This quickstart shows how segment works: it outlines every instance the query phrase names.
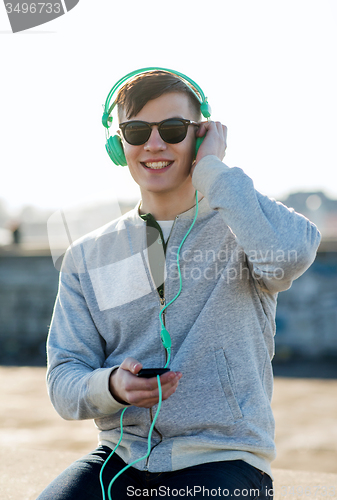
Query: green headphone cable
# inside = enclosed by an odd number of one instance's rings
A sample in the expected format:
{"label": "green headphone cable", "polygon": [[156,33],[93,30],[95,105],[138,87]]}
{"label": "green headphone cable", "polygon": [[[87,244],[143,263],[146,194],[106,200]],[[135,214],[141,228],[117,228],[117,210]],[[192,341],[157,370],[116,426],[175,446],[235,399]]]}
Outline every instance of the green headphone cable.
{"label": "green headphone cable", "polygon": [[[108,492],[108,496],[109,500],[112,500],[111,494],[111,490],[112,486],[115,481],[122,473],[135,464],[140,461],[146,459],[150,455],[151,449],[151,439],[156,420],[159,414],[161,406],[162,400],[162,392],[160,380],[160,376],[157,375],[158,388],[159,392],[159,396],[158,407],[154,417],[149,431],[148,438],[148,449],[146,455],[142,456],[131,463],[127,465],[117,473],[109,483]],[[117,444],[104,463],[101,469],[100,474],[100,480],[103,500],[106,499],[102,477],[104,468],[107,463],[114,453],[118,447],[122,439],[123,433],[123,426],[122,422],[123,416],[127,408],[124,408],[121,414],[120,421],[121,433],[120,438]]]}
{"label": "green headphone cable", "polygon": [[[168,357],[165,367],[167,369],[171,355],[171,338],[162,321],[162,315],[165,309],[177,299],[181,292],[182,288],[182,279],[179,261],[179,254],[182,246],[195,223],[198,213],[198,193],[196,189],[195,193],[196,201],[196,209],[193,221],[190,227],[179,246],[177,253],[177,264],[180,282],[180,287],[177,295],[159,312],[159,318],[162,328],[161,333],[161,337],[163,345],[167,351]],[[158,374],[157,377],[159,396],[158,406],[149,431],[148,438],[148,450],[146,454],[127,465],[115,475],[109,484],[108,491],[108,496],[109,500],[112,500],[111,495],[111,489],[113,484],[118,477],[131,466],[142,460],[147,459],[151,451],[151,438],[154,427],[161,408],[162,400],[162,392],[160,378]],[[101,469],[99,477],[102,491],[103,500],[106,500],[103,481],[103,471],[106,465],[115,452],[122,441],[123,433],[123,424],[122,422],[124,414],[128,407],[123,409],[120,418],[120,422],[121,434],[118,443],[105,461]]]}
{"label": "green headphone cable", "polygon": [[179,275],[180,285],[179,290],[176,296],[161,310],[159,314],[159,318],[161,325],[161,337],[163,345],[167,350],[168,354],[168,359],[164,367],[167,368],[169,364],[171,352],[171,339],[169,333],[165,327],[163,323],[162,316],[166,308],[176,300],[180,294],[182,289],[182,278],[180,269],[179,256],[181,248],[183,244],[195,223],[198,213],[198,194],[197,189],[195,193],[196,201],[196,209],[194,219],[189,229],[182,240],[177,252],[177,266]]}

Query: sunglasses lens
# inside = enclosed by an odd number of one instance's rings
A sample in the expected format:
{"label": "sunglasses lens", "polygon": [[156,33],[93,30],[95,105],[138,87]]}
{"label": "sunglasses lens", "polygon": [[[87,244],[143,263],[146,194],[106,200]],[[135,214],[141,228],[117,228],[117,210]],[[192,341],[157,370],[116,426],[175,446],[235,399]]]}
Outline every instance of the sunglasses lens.
{"label": "sunglasses lens", "polygon": [[125,126],[124,131],[124,137],[127,142],[132,145],[141,145],[148,141],[151,133],[151,127],[141,122],[136,121],[132,121]]}
{"label": "sunglasses lens", "polygon": [[159,128],[159,132],[163,140],[168,143],[173,144],[179,143],[185,139],[187,132],[187,127],[184,122],[174,119],[164,121]]}

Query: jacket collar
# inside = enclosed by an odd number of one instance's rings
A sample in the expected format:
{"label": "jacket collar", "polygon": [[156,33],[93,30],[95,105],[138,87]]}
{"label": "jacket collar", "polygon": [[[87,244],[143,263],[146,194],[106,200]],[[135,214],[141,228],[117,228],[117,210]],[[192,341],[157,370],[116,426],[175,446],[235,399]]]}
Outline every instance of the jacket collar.
{"label": "jacket collar", "polygon": [[[142,218],[139,213],[139,210],[142,200],[139,200],[134,208],[128,214],[128,219],[131,219],[138,225],[144,224],[145,221]],[[212,211],[205,197],[203,197],[198,203],[198,217],[205,215]],[[188,210],[178,215],[178,219],[193,219],[195,215],[196,205],[195,205]],[[201,196],[199,192],[198,201]]]}

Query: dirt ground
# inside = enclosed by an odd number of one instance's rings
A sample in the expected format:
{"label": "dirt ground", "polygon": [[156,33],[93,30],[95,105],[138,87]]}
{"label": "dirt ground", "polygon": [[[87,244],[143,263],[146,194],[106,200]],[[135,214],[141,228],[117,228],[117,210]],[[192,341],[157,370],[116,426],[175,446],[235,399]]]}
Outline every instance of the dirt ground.
{"label": "dirt ground", "polygon": [[[332,473],[337,473],[337,380],[275,377],[274,393],[272,405],[276,422],[276,435],[277,457],[271,466],[278,469],[288,469]],[[77,452],[79,457],[97,446],[97,432],[92,421],[71,422],[62,420],[53,408],[48,398],[45,382],[45,369],[38,367],[0,367],[0,445],[3,450],[7,447],[20,449],[50,450]]]}

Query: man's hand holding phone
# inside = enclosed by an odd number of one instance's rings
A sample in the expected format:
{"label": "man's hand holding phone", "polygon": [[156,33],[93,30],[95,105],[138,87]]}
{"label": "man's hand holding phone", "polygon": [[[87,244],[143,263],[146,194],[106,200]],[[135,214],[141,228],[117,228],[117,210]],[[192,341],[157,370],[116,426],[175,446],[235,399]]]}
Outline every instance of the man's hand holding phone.
{"label": "man's hand holding phone", "polygon": [[[137,376],[143,365],[134,358],[128,357],[122,363],[119,368],[112,372],[109,383],[109,388],[112,395],[117,401],[123,404],[128,404],[140,407],[150,408],[159,402],[159,394],[157,378],[156,376],[149,378]],[[182,376],[181,372],[168,371],[160,376],[162,391],[162,400],[168,399],[175,391]]]}

